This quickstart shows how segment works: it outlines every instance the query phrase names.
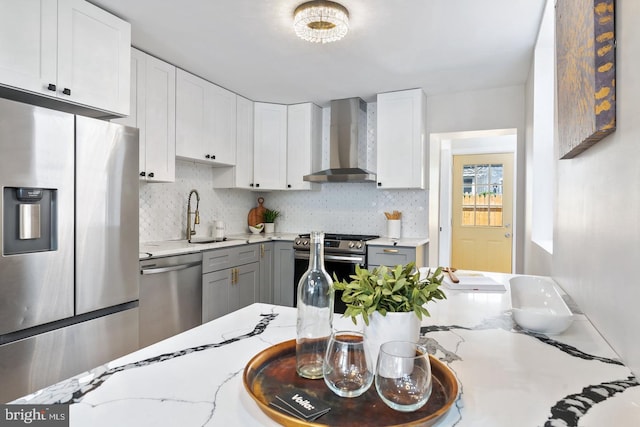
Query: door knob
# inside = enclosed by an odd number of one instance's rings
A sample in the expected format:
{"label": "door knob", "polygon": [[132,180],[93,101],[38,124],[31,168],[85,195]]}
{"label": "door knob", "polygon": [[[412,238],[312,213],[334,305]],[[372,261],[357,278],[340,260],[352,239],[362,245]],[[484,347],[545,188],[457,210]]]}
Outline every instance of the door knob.
{"label": "door knob", "polygon": [[507,232],[506,234],[505,232],[505,237],[507,238],[511,237],[511,233]]}

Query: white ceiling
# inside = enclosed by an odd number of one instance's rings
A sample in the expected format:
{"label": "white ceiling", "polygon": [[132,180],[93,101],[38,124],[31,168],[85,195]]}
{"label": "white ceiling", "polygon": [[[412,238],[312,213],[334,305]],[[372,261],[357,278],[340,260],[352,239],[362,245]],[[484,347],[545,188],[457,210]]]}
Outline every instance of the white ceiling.
{"label": "white ceiling", "polygon": [[545,0],[339,0],[350,12],[350,31],[343,40],[323,45],[306,42],[297,37],[292,28],[292,10],[306,0],[89,0],[131,23],[133,46],[255,101],[283,103],[313,102],[325,107],[330,100],[358,96],[368,101],[375,101],[375,93],[421,87],[427,95],[523,84],[527,77]]}

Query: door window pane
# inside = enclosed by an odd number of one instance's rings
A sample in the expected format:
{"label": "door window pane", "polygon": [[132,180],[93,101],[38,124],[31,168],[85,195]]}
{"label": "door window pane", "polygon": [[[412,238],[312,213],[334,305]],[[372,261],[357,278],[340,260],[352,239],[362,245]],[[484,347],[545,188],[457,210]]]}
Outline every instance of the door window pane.
{"label": "door window pane", "polygon": [[462,211],[462,226],[486,226],[499,227],[503,226],[502,213],[503,173],[503,164],[473,164],[463,166]]}

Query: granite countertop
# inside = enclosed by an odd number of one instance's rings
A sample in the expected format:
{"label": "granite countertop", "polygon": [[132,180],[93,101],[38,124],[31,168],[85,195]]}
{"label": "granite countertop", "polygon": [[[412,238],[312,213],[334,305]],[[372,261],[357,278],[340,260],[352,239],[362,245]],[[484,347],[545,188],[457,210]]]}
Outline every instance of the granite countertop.
{"label": "granite countertop", "polygon": [[[640,384],[585,316],[578,313],[570,328],[560,335],[545,335],[522,330],[512,321],[508,275],[486,274],[507,286],[507,291],[486,293],[445,290],[449,299],[428,305],[432,317],[423,319],[421,340],[432,354],[448,366],[459,381],[460,397],[436,426],[476,427],[552,426],[637,426],[640,418]],[[278,425],[262,413],[243,387],[242,374],[247,362],[257,353],[275,344],[295,337],[296,309],[265,304],[254,304],[13,402],[25,404],[70,403],[70,426],[174,426],[177,419],[182,426],[226,425],[241,426],[273,426]],[[356,329],[349,319],[336,316],[333,323],[336,329]]]}
{"label": "granite countertop", "polygon": [[[278,240],[293,241],[297,235],[288,233],[256,234],[247,233],[245,234],[234,234],[227,236],[227,240],[219,242],[203,243],[190,243],[186,240],[173,240],[149,242],[140,243],[139,252],[140,250],[139,259],[143,259],[151,257],[158,257],[175,255],[202,251],[246,244],[259,243]],[[199,239],[207,239],[203,237]]]}
{"label": "granite countertop", "polygon": [[[258,243],[280,240],[293,242],[299,234],[287,233],[260,234],[245,233],[243,234],[232,234],[226,237],[227,240],[219,242],[201,243],[190,243],[186,240],[173,240],[146,242],[141,243],[139,249],[139,258],[140,260],[152,257],[159,257],[190,253],[245,244]],[[429,238],[411,238],[391,239],[384,237],[366,241],[367,245],[411,247],[418,247],[428,243]],[[207,240],[206,236],[198,239]]]}

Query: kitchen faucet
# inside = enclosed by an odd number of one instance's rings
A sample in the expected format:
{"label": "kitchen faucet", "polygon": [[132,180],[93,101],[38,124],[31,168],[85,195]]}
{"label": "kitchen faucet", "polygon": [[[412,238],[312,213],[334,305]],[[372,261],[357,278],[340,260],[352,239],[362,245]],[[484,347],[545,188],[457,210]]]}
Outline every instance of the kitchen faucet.
{"label": "kitchen faucet", "polygon": [[[191,236],[196,235],[195,226],[200,223],[199,210],[199,204],[200,198],[199,194],[197,190],[193,189],[189,193],[187,209],[187,221],[186,236],[188,241],[191,242]],[[195,212],[191,212],[191,197],[195,192],[196,198],[196,203],[197,201]],[[194,229],[192,229],[191,222],[191,216],[193,213],[194,217]]]}

